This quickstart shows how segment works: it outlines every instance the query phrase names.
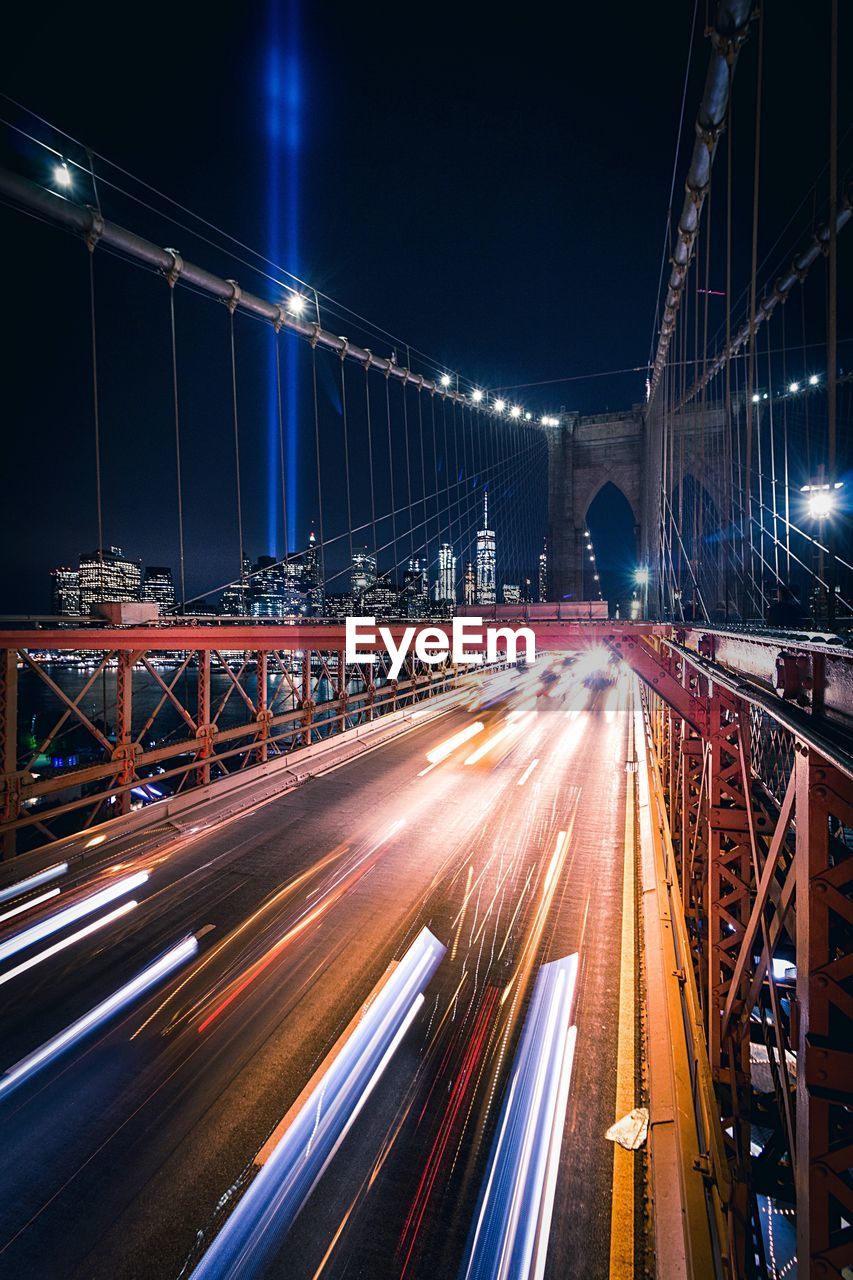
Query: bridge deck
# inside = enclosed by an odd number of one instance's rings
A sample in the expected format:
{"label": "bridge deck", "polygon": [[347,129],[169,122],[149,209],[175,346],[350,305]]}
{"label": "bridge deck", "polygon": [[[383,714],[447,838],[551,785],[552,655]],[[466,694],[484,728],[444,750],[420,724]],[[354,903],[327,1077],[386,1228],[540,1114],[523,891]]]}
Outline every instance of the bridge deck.
{"label": "bridge deck", "polygon": [[[533,676],[501,675],[514,689],[493,706],[455,711],[208,833],[173,840],[158,853],[121,848],[62,890],[71,901],[114,879],[143,867],[151,872],[135,911],[7,985],[6,1057],[14,1062],[101,1000],[189,930],[201,934],[199,959],[20,1088],[4,1132],[9,1184],[0,1212],[0,1276],[55,1274],[58,1257],[65,1277],[175,1275],[212,1235],[254,1171],[254,1157],[394,957],[400,957],[425,924],[447,948],[418,1016],[291,1234],[273,1253],[293,1277],[399,1274],[455,1275],[466,1249],[535,977],[542,963],[577,952],[576,1052],[561,1150],[546,1275],[596,1275],[610,1274],[614,1154],[604,1132],[634,1093],[634,1015],[620,1017],[620,988],[635,989],[633,928],[624,929],[626,756],[630,716],[629,679],[595,694],[565,673],[546,699]],[[618,1176],[619,1256],[629,1260],[634,1247],[635,1156]],[[437,764],[426,754],[478,719],[484,728]],[[488,742],[493,747],[472,763],[464,763]]]}

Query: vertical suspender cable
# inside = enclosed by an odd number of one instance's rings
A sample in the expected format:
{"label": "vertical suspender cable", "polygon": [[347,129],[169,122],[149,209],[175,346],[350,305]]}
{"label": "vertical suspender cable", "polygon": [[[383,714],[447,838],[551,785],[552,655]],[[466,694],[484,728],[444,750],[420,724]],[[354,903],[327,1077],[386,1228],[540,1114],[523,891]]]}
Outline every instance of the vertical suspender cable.
{"label": "vertical suspender cable", "polygon": [[[100,563],[103,559],[103,531],[102,508],[100,427],[98,380],[94,267],[94,243],[89,243],[89,280],[92,365],[93,408],[95,467],[98,548],[97,555]],[[103,588],[102,579],[98,587]]]}
{"label": "vertical suspender cable", "polygon": [[236,495],[239,548],[239,578],[241,593],[241,600],[245,585],[244,560],[244,547],[242,513],[239,436],[236,371],[236,361],[234,319],[234,305],[229,308],[230,314],[230,345],[232,384],[232,402],[235,452]]}
{"label": "vertical suspender cable", "polygon": [[386,373],[386,411],[389,459],[390,494],[393,551],[392,562],[395,566],[397,562],[397,538],[395,492],[392,430],[389,381],[390,377],[390,368]]}
{"label": "vertical suspender cable", "polygon": [[370,392],[370,363],[365,366],[365,395],[368,453],[370,499],[371,511],[372,543],[374,559],[378,559],[378,549],[375,504],[375,492],[371,413]]}
{"label": "vertical suspender cable", "polygon": [[[402,382],[403,423],[405,444],[408,510],[410,554],[410,558],[414,559],[414,538],[412,504],[411,474],[410,465],[410,447],[408,431],[408,418],[407,397],[408,375]],[[407,364],[407,369],[410,368],[410,355]]]}
{"label": "vertical suspender cable", "polygon": [[319,541],[320,551],[320,574],[322,582],[326,583],[325,558],[325,543],[323,513],[321,466],[321,452],[319,422],[319,409],[316,358],[316,344],[312,342],[312,370],[313,404],[315,437],[316,478],[317,484]]}
{"label": "vertical suspender cable", "polygon": [[284,558],[286,564],[289,560],[286,479],[283,416],[281,385],[280,352],[278,335],[276,331],[274,336],[275,348],[277,404],[278,417],[279,453],[284,543]]}
{"label": "vertical suspender cable", "polygon": [[419,443],[421,471],[423,526],[424,561],[428,566],[428,527],[427,504],[426,476],[423,431],[422,397],[424,393],[421,387],[418,392],[417,402],[418,408]]}
{"label": "vertical suspender cable", "polygon": [[350,565],[353,565],[353,546],[350,471],[348,430],[348,421],[346,387],[346,345],[340,354],[342,411],[344,434],[344,454],[347,507],[347,528]]}
{"label": "vertical suspender cable", "polygon": [[725,485],[724,516],[727,526],[727,550],[724,556],[725,617],[728,622],[731,605],[731,563],[733,559],[735,521],[733,487],[732,400],[731,391],[731,292],[732,268],[732,126],[731,69],[729,75],[729,92],[726,125],[727,174],[726,193],[726,232],[725,335],[724,440],[724,481]]}
{"label": "vertical suspender cable", "polygon": [[[748,367],[746,407],[746,436],[745,459],[747,513],[750,560],[750,576],[754,579],[754,552],[752,522],[752,463],[753,405],[755,357],[755,327],[756,307],[758,236],[760,181],[761,118],[763,69],[763,6],[758,13],[757,47],[758,53],[755,117],[751,262],[749,328]],[[760,432],[760,420],[757,428]]]}
{"label": "vertical suspender cable", "polygon": [[179,548],[180,592],[181,612],[184,613],[186,602],[185,564],[182,489],[181,452],[178,382],[176,350],[176,324],[174,298],[175,279],[169,280],[172,374],[175,438],[177,501]]}
{"label": "vertical suspender cable", "polygon": [[[830,228],[828,266],[827,367],[828,426],[827,459],[828,483],[834,484],[836,477],[837,348],[837,229],[838,181],[838,0],[831,1],[830,78],[830,126],[829,191]],[[830,520],[827,529],[828,559],[827,564],[828,621],[831,628],[835,619],[835,534]]]}

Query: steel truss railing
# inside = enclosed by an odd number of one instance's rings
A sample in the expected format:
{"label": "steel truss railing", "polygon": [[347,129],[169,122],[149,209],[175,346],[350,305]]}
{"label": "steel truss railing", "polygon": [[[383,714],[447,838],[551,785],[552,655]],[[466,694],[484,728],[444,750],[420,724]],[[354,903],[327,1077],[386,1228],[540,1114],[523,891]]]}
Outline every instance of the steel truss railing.
{"label": "steel truss railing", "polygon": [[[283,649],[280,636],[252,649],[237,649],[223,629],[196,629],[195,648],[175,649],[165,633],[154,634],[147,647],[121,648],[125,634],[113,632],[113,647],[86,649],[88,661],[78,694],[72,696],[61,687],[46,634],[36,649],[24,642],[0,650],[0,832],[6,857],[130,812],[135,794],[143,803],[209,784],[454,688],[471,669],[452,665],[428,666],[409,655],[397,679],[388,679],[388,654],[377,653],[375,666],[347,664],[343,650]],[[22,742],[19,702],[20,677],[25,673],[51,707],[51,714],[30,742]],[[100,715],[89,709],[90,700],[99,704]]]}
{"label": "steel truss railing", "polygon": [[644,652],[647,704],[656,759],[671,831],[677,884],[684,910],[692,969],[683,979],[694,984],[703,1022],[728,1166],[725,1186],[716,1178],[717,1191],[726,1196],[728,1251],[726,1273],[734,1277],[768,1275],[757,1198],[767,1196],[795,1208],[799,1275],[838,1277],[853,1258],[853,771],[848,751],[834,749],[818,703],[825,690],[810,685],[811,716],[775,695],[679,642],[696,638],[657,635],[635,642]]}

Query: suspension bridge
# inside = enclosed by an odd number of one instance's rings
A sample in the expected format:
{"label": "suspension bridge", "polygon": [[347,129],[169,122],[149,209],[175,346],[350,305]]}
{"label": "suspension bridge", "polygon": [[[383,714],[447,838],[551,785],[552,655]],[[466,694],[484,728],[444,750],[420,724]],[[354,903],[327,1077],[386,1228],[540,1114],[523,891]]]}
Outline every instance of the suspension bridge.
{"label": "suspension bridge", "polygon": [[[653,342],[636,405],[595,415],[528,407],[518,388],[482,386],[403,343],[21,110],[5,123],[22,146],[0,180],[7,223],[36,219],[45,245],[79,264],[80,291],[49,316],[84,333],[83,408],[91,553],[56,576],[53,613],[0,618],[0,939],[7,1189],[0,1215],[0,1274],[72,1275],[370,1275],[849,1276],[853,1267],[853,541],[849,517],[851,382],[842,354],[853,186],[838,118],[837,3],[827,161],[782,231],[760,193],[765,17],[749,0],[723,0],[708,27],[707,66],[680,206],[671,200]],[[115,543],[142,484],[111,447],[152,375],[134,359],[135,322],[162,335],[155,411],[162,433],[155,493],[144,494],[177,572],[147,573]],[[631,572],[620,577],[601,561],[595,502],[611,487],[625,500]],[[482,620],[473,663],[428,654],[454,616]],[[347,658],[346,618],[378,620],[372,661]],[[514,627],[535,633],[537,662],[519,662],[510,647]],[[250,502],[247,470],[263,473],[267,507]],[[407,654],[393,674],[389,638]]]}

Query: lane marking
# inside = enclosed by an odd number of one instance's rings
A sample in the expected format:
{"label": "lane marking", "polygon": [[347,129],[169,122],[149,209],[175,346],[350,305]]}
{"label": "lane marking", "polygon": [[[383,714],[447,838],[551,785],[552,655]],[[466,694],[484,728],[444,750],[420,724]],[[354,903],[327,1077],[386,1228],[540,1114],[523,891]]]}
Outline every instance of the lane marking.
{"label": "lane marking", "polygon": [[538,758],[534,758],[528,766],[519,780],[517,784],[519,786],[523,786],[526,782],[535,768],[536,768],[539,762]]}
{"label": "lane marking", "polygon": [[[622,917],[617,1072],[615,1107],[615,1121],[628,1113],[635,1107],[635,1025],[636,1003],[635,958],[635,922],[634,773],[626,773]],[[635,1200],[635,1155],[614,1142],[610,1245],[610,1280],[634,1280]],[[633,717],[628,716],[628,759],[633,758]]]}

